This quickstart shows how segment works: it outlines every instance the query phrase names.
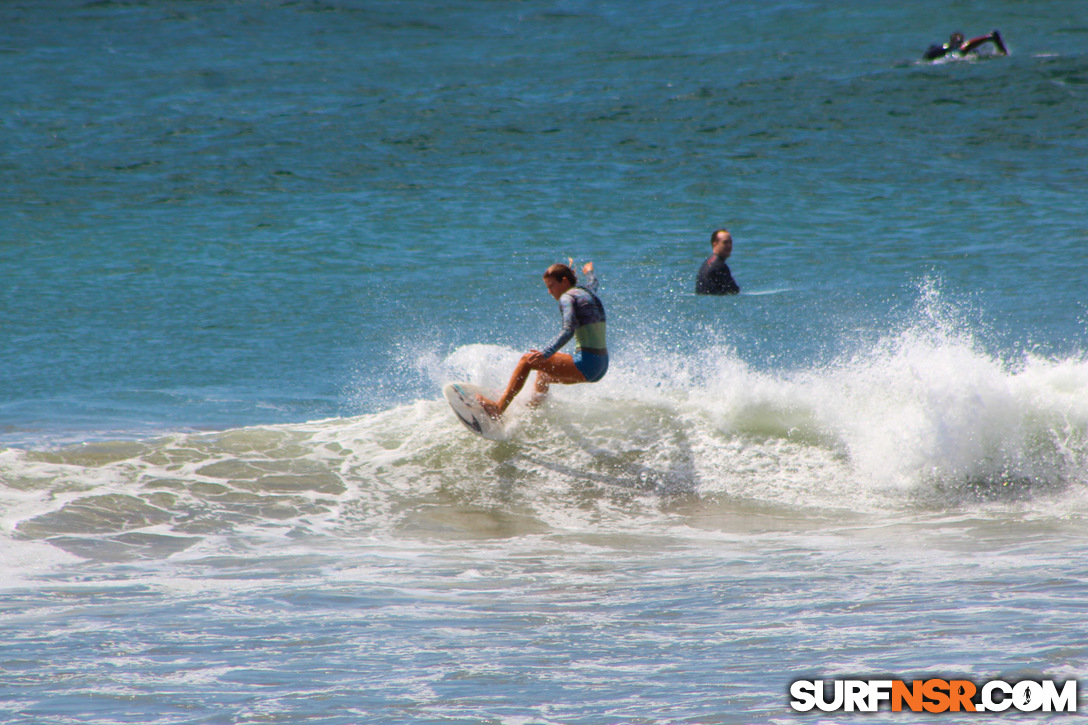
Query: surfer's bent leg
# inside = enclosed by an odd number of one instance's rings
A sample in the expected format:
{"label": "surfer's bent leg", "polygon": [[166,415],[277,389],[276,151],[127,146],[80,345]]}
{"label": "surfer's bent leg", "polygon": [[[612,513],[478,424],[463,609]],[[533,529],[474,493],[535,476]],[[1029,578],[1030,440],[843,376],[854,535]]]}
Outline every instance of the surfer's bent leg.
{"label": "surfer's bent leg", "polygon": [[577,364],[578,353],[574,356],[564,353],[555,353],[535,367],[538,371],[535,383],[535,393],[530,405],[539,405],[547,395],[550,385],[555,383],[566,384],[586,383],[586,378]]}
{"label": "surfer's bent leg", "polygon": [[491,417],[501,416],[524,386],[529,374],[533,369],[538,371],[535,402],[539,402],[539,398],[546,394],[550,384],[555,383],[570,384],[586,382],[586,378],[578,368],[572,356],[565,353],[556,353],[547,358],[541,358],[539,353],[534,351],[521,356],[503,395],[497,403],[481,398],[481,404]]}
{"label": "surfer's bent leg", "polygon": [[502,415],[523,387],[532,369],[533,369],[529,361],[532,353],[527,353],[519,359],[506,389],[498,402],[494,402],[480,396],[480,402],[486,412],[493,418],[497,418]]}
{"label": "surfer's bent leg", "polygon": [[530,407],[537,407],[543,402],[547,395],[550,386],[555,380],[543,372],[538,372],[536,377],[533,397],[529,401]]}
{"label": "surfer's bent leg", "polygon": [[[556,361],[558,365],[562,365],[564,369],[562,376],[558,377],[542,370],[537,375],[535,387],[535,394],[529,405],[539,405],[547,395],[550,384],[554,383],[573,384],[585,382],[597,382],[603,377],[608,368],[608,356],[605,350],[594,352],[578,348],[573,356],[558,353],[548,360],[561,359]],[[573,366],[573,370],[568,366]]]}

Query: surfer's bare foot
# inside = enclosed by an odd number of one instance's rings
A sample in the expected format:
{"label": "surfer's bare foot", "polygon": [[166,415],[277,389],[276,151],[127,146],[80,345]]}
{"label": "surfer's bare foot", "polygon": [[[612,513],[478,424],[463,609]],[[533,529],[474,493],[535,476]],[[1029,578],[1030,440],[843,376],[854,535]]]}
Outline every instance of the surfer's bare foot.
{"label": "surfer's bare foot", "polygon": [[527,402],[527,406],[532,409],[535,409],[543,405],[547,398],[547,392],[543,393],[534,393]]}
{"label": "surfer's bare foot", "polygon": [[476,395],[477,399],[484,411],[493,419],[497,420],[501,418],[503,412],[498,404],[491,401],[485,398],[481,395]]}

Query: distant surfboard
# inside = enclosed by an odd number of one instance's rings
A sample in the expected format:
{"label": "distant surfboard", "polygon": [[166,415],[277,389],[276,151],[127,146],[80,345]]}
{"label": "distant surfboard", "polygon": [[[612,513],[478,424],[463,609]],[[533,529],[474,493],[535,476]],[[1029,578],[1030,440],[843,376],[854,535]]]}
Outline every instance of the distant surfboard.
{"label": "distant surfboard", "polygon": [[487,396],[490,391],[470,383],[462,382],[455,382],[444,386],[443,393],[458,419],[471,431],[489,440],[501,440],[505,438],[505,427],[502,419],[496,420],[490,417],[484,410],[476,398],[477,394]]}

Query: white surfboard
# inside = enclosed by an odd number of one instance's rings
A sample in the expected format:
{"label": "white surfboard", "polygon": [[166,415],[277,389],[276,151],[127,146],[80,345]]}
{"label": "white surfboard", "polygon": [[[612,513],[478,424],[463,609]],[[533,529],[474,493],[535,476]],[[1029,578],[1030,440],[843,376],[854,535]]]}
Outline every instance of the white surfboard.
{"label": "white surfboard", "polygon": [[506,438],[504,422],[501,418],[497,420],[490,417],[483,409],[476,397],[478,394],[487,397],[490,391],[470,383],[462,382],[454,382],[444,386],[443,393],[457,417],[468,428],[475,433],[489,440],[502,440]]}

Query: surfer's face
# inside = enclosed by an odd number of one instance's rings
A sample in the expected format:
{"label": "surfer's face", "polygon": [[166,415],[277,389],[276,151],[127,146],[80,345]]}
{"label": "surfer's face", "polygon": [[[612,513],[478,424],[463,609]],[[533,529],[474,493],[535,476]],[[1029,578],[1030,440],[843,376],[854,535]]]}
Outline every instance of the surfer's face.
{"label": "surfer's face", "polygon": [[545,276],[544,281],[549,293],[554,299],[558,300],[564,293],[570,289],[571,285],[568,279],[558,279],[551,277]]}

